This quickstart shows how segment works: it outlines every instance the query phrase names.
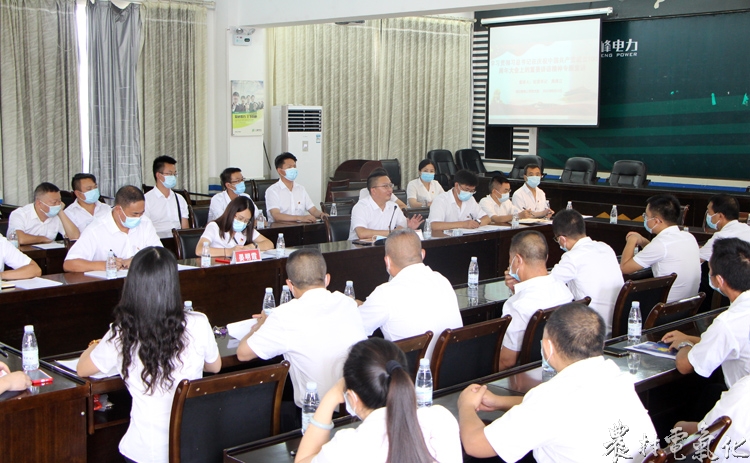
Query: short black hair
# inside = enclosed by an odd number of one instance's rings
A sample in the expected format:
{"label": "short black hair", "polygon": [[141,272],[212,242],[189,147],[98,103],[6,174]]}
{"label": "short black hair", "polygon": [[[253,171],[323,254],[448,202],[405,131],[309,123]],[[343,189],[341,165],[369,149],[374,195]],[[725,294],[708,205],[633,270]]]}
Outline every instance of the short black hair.
{"label": "short black hair", "polygon": [[597,312],[584,304],[572,302],[561,306],[551,314],[545,326],[546,335],[552,342],[556,350],[569,360],[576,361],[603,355],[604,340],[606,327],[603,319]]}
{"label": "short black hair", "polygon": [[565,209],[556,213],[553,219],[552,228],[554,236],[563,236],[573,238],[579,238],[586,235],[585,223],[581,214],[575,210],[571,209]]}
{"label": "short black hair", "polygon": [[285,160],[290,159],[291,159],[296,162],[297,162],[297,158],[292,153],[288,152],[284,152],[284,153],[278,155],[275,159],[275,168],[281,168],[283,165]]}
{"label": "short black hair", "polygon": [[34,198],[36,199],[43,195],[47,193],[53,193],[61,191],[57,186],[51,183],[47,182],[43,182],[36,187],[34,191]]}
{"label": "short black hair", "polygon": [[529,163],[531,164],[527,164],[524,168],[524,175],[528,175],[528,169],[539,168],[541,172],[541,168],[538,164],[534,163]]}
{"label": "short black hair", "polygon": [[373,185],[378,178],[384,177],[388,177],[388,174],[386,170],[382,168],[375,168],[369,175],[367,179],[367,188],[370,192]]}
{"label": "short black hair", "polygon": [[122,187],[116,192],[115,199],[115,205],[118,205],[124,208],[125,207],[140,201],[146,201],[143,192],[138,188],[131,185],[127,185]]}
{"label": "short black hair", "polygon": [[88,179],[92,180],[96,185],[97,181],[96,178],[93,174],[85,173],[79,173],[74,175],[71,182],[72,190],[75,191],[80,191],[81,185],[81,180]]}
{"label": "short black hair", "polygon": [[303,248],[292,252],[286,263],[286,272],[289,279],[295,287],[304,290],[309,288],[325,286],[325,277],[327,272],[327,268],[325,260],[319,249]]}
{"label": "short black hair", "polygon": [[737,238],[716,239],[713,245],[712,255],[709,261],[712,275],[721,275],[728,286],[736,291],[743,292],[750,290],[750,243]]}
{"label": "short black hair", "polygon": [[464,169],[461,169],[454,174],[454,183],[458,183],[460,185],[464,185],[472,187],[476,187],[478,183],[477,177],[474,173]]}
{"label": "short black hair", "polygon": [[647,199],[647,204],[652,213],[657,214],[665,222],[670,225],[674,225],[678,223],[681,213],[679,200],[674,196],[670,194],[661,194],[652,196]]}
{"label": "short black hair", "polygon": [[509,184],[510,182],[506,176],[501,174],[499,175],[492,176],[491,183],[492,184],[502,185],[507,183]]}
{"label": "short black hair", "polygon": [[419,163],[418,168],[419,172],[420,171],[424,168],[429,165],[433,165],[431,166],[435,167],[435,165],[433,161],[429,159],[424,159]]}
{"label": "short black hair", "polygon": [[518,254],[525,260],[531,262],[537,261],[546,262],[548,255],[548,246],[545,237],[540,232],[533,230],[529,230],[517,234],[511,239],[510,255]]}
{"label": "short black hair", "polygon": [[226,191],[226,184],[231,182],[231,178],[232,174],[236,173],[241,172],[241,169],[234,167],[229,167],[224,169],[220,175],[220,180],[222,185],[222,189]]}
{"label": "short black hair", "polygon": [[158,156],[153,162],[153,175],[156,180],[156,174],[161,172],[165,165],[165,164],[169,164],[176,165],[177,161],[173,158],[169,156]]}
{"label": "short black hair", "polygon": [[719,194],[714,196],[709,200],[709,204],[714,212],[715,213],[722,213],[728,221],[739,219],[739,205],[737,199],[726,194]]}

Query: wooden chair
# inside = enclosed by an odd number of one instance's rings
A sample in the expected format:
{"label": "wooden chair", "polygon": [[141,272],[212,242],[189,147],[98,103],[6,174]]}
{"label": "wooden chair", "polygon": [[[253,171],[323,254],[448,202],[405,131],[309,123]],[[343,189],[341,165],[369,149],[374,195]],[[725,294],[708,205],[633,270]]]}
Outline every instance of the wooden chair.
{"label": "wooden chair", "polygon": [[439,337],[432,352],[431,365],[435,390],[474,380],[489,375],[498,371],[501,346],[506,331],[511,320],[510,316],[479,323],[456,329],[446,329]]}
{"label": "wooden chair", "polygon": [[406,355],[410,373],[415,377],[418,371],[420,359],[425,357],[428,348],[433,336],[433,331],[428,331],[423,334],[418,335],[402,339],[394,342]]}
{"label": "wooden chair", "polygon": [[630,309],[633,301],[639,301],[642,315],[642,321],[646,319],[648,314],[655,305],[659,303],[666,303],[670,289],[677,277],[675,273],[666,276],[654,278],[649,278],[635,281],[631,280],[626,281],[620,291],[616,300],[614,309],[612,325],[612,337],[615,337],[627,334],[627,321]]}
{"label": "wooden chair", "polygon": [[327,186],[326,193],[324,199],[327,202],[332,202],[332,198],[331,193],[334,191],[340,191],[344,190],[349,189],[349,185],[350,181],[349,179],[344,179],[340,180],[329,180]]}
{"label": "wooden chair", "polygon": [[282,394],[290,363],[285,361],[278,364],[231,373],[220,374],[196,380],[183,379],[177,387],[172,406],[169,433],[169,463],[222,463],[224,449],[278,434],[280,429],[280,413]]}
{"label": "wooden chair", "polygon": [[345,241],[349,239],[349,236],[351,224],[351,215],[341,216],[333,216],[324,217],[323,221],[325,225],[328,239],[328,242],[341,241]]}
{"label": "wooden chair", "polygon": [[175,241],[176,255],[177,259],[180,260],[189,259],[199,257],[196,252],[196,248],[205,229],[203,228],[193,228],[191,229],[172,229],[172,233]]}
{"label": "wooden chair", "polygon": [[[723,415],[706,428],[706,431],[711,438],[706,449],[700,443],[702,436],[700,432],[689,436],[680,443],[680,448],[672,451],[670,447],[666,447],[663,449],[658,449],[643,460],[643,463],[674,463],[680,461],[700,461],[703,463],[711,463],[718,460],[712,457],[721,439],[732,422],[731,418]],[[703,459],[700,458],[701,453],[707,457]]]}
{"label": "wooden chair", "polygon": [[702,291],[695,296],[670,303],[660,303],[656,304],[645,319],[643,325],[643,329],[647,329],[659,326],[693,316],[697,313],[706,295]]}
{"label": "wooden chair", "polygon": [[[522,365],[541,360],[540,344],[543,336],[544,328],[548,319],[561,305],[549,308],[537,310],[532,316],[529,321],[526,328],[519,355],[517,365]],[[591,300],[590,296],[574,302],[589,305]]]}

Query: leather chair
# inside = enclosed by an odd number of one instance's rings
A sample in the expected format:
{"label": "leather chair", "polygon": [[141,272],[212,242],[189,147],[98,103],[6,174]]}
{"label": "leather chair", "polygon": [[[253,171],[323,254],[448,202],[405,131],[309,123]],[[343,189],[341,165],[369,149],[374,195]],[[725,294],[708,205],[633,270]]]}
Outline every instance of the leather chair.
{"label": "leather chair", "polygon": [[207,206],[193,206],[192,216],[194,219],[194,228],[205,228],[208,222],[208,214],[210,208]]}
{"label": "leather chair", "polygon": [[72,204],[76,199],[74,192],[65,190],[60,190],[61,200],[64,204],[66,208]]}
{"label": "leather chair", "polygon": [[587,157],[571,157],[566,161],[561,178],[561,183],[588,184],[596,184],[598,179],[597,174],[597,165],[595,160]]}
{"label": "leather chair", "polygon": [[434,163],[436,172],[436,178],[441,184],[445,190],[452,188],[453,184],[452,180],[453,176],[457,170],[452,154],[449,150],[440,149],[436,150],[432,150],[427,153],[427,157]]}
{"label": "leather chair", "polygon": [[[335,202],[337,209],[337,215],[350,215],[353,207],[355,203],[353,200],[345,200],[343,201],[337,201]],[[329,213],[333,202],[321,202],[320,205],[323,212]]]}
{"label": "leather chair", "polygon": [[253,187],[253,193],[247,193],[252,195],[252,199],[257,203],[259,201],[265,201],[265,193],[268,188],[279,181],[276,179],[252,179]]}
{"label": "leather chair", "polygon": [[182,379],[177,387],[173,401],[169,431],[169,463],[222,463],[224,449],[278,434],[280,429],[280,412],[283,388],[289,368],[289,362],[284,361],[279,364],[250,369],[238,372],[220,374],[196,380]]}
{"label": "leather chair", "polygon": [[459,169],[464,169],[479,174],[487,172],[480,155],[478,151],[474,149],[462,149],[455,152],[456,164],[458,165]]}
{"label": "leather chair", "polygon": [[10,214],[16,209],[20,208],[21,206],[6,204],[0,204],[0,216],[1,214],[3,220],[9,220]]}
{"label": "leather chair", "polygon": [[[418,208],[411,208],[403,209],[403,212],[408,221],[412,216],[419,214],[422,218],[426,221],[429,215],[430,209],[429,207],[420,207]],[[419,227],[420,231],[424,229],[424,221]]]}
{"label": "leather chair", "polygon": [[332,191],[331,195],[332,197],[332,201],[340,202],[341,201],[353,201],[355,205],[359,198],[360,190],[344,190],[342,191]]}
{"label": "leather chair", "polygon": [[544,171],[544,163],[543,159],[539,156],[531,155],[523,155],[515,157],[514,161],[513,166],[509,174],[509,179],[523,179],[525,167],[529,164],[535,164],[539,166],[543,174]]}
{"label": "leather chair", "polygon": [[663,325],[696,315],[706,295],[702,291],[695,296],[670,303],[659,303],[655,305],[643,322],[643,330]]}
{"label": "leather chair", "polygon": [[646,179],[647,175],[646,165],[643,162],[635,160],[621,160],[614,163],[608,182],[611,186],[640,188],[646,186],[650,181]]}
{"label": "leather chair", "polygon": [[351,223],[351,216],[348,215],[344,216],[323,217],[323,221],[325,225],[328,239],[328,242],[343,241],[347,241],[349,238]]}
{"label": "leather chair", "polygon": [[653,307],[660,303],[666,303],[671,288],[678,275],[673,273],[666,276],[639,280],[635,281],[631,280],[626,281],[620,291],[616,300],[614,309],[612,325],[612,337],[615,337],[627,334],[627,327],[629,314],[631,307],[633,301],[639,301],[642,320],[645,320]]}
{"label": "leather chair", "polygon": [[402,339],[394,342],[406,355],[409,371],[412,377],[415,377],[418,371],[420,358],[425,358],[428,347],[433,337],[433,331],[428,331],[423,334],[418,335]]}
{"label": "leather chair", "polygon": [[395,189],[401,189],[401,185],[402,179],[400,163],[398,159],[386,159],[384,160],[380,160],[382,166],[386,171],[391,181],[395,186]]}
{"label": "leather chair", "polygon": [[[689,436],[681,442],[679,446],[674,446],[675,450],[673,451],[671,446],[663,449],[658,449],[643,460],[643,463],[669,463],[693,461],[699,461],[702,463],[711,463],[717,461],[718,454],[713,458],[716,448],[732,422],[731,418],[727,416],[721,416],[706,428],[706,434],[698,433]],[[700,457],[705,455],[705,459]]]}
{"label": "leather chair", "polygon": [[192,229],[172,229],[172,233],[174,238],[176,251],[176,256],[178,260],[189,259],[199,257],[196,252],[196,248],[205,229],[203,228],[194,228]]}
{"label": "leather chair", "polygon": [[405,204],[408,204],[407,199],[407,194],[405,190],[394,190],[393,193],[395,196]]}
{"label": "leather chair", "polygon": [[340,191],[344,190],[349,189],[349,185],[350,181],[347,179],[340,180],[330,180],[327,185],[326,193],[324,199],[327,202],[331,202],[332,198],[331,193],[334,191]]}
{"label": "leather chair", "polygon": [[149,191],[155,187],[148,185],[147,186],[144,182],[142,185],[142,191],[144,194],[148,192]]}
{"label": "leather chair", "polygon": [[[548,318],[560,307],[559,305],[551,308],[537,310],[532,316],[529,321],[526,328],[521,346],[521,350],[518,357],[517,365],[523,365],[541,360],[540,344],[543,336],[544,329]],[[590,296],[574,302],[584,304],[588,306],[591,300]]]}

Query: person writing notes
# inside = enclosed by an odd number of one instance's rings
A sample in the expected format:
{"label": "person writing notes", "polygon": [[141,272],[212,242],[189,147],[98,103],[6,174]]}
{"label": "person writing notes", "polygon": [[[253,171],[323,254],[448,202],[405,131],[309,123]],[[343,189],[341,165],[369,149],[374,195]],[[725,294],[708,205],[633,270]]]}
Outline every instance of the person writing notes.
{"label": "person writing notes", "polygon": [[476,175],[466,170],[458,170],[454,176],[454,188],[437,196],[430,207],[429,220],[434,231],[460,228],[474,229],[490,223],[490,218],[473,198],[478,182]]}
{"label": "person writing notes", "polygon": [[515,192],[512,197],[513,204],[520,210],[527,211],[531,214],[523,218],[538,218],[549,217],[555,212],[547,207],[546,195],[539,187],[542,176],[541,168],[535,164],[527,164],[524,170],[524,185]]}
{"label": "person writing notes", "polygon": [[514,214],[518,214],[518,218],[527,218],[531,217],[531,212],[527,210],[519,210],[513,203],[510,197],[511,186],[509,180],[503,175],[493,176],[490,184],[491,190],[489,195],[481,199],[479,204],[483,211],[490,217],[493,224],[510,223]]}
{"label": "person writing notes", "polygon": [[16,232],[19,244],[24,245],[47,243],[53,242],[58,234],[73,240],[79,239],[80,232],[73,222],[65,214],[59,188],[52,183],[44,182],[34,189],[34,202],[13,211],[9,218],[8,230]]}
{"label": "person writing notes", "polygon": [[263,251],[275,248],[273,243],[255,230],[254,205],[249,198],[242,196],[236,196],[229,204],[221,216],[208,224],[196,247],[196,255],[201,256],[204,243],[209,243],[211,257],[226,257],[231,256],[233,252],[248,249],[258,249]]}

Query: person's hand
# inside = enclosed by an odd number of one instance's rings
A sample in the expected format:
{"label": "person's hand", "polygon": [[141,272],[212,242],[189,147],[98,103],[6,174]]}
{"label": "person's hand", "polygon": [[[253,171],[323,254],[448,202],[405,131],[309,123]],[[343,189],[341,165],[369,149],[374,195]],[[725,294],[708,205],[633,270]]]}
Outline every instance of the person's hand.
{"label": "person's hand", "polygon": [[21,371],[15,371],[17,372],[10,373],[0,378],[0,381],[4,382],[6,387],[2,389],[13,391],[18,391],[26,389],[32,385],[31,380],[25,372]]}
{"label": "person's hand", "polygon": [[682,332],[675,330],[676,331],[671,331],[667,333],[663,336],[661,340],[662,342],[670,344],[670,349],[677,349],[677,346],[682,342],[686,341],[690,341],[690,337]]}
{"label": "person's hand", "polygon": [[476,411],[485,411],[489,412],[494,411],[499,409],[498,403],[501,402],[502,397],[497,396],[485,388],[485,391],[482,397],[482,401]]}
{"label": "person's hand", "polygon": [[475,220],[468,220],[463,222],[463,227],[461,228],[471,229],[475,229],[479,227],[479,223]]}
{"label": "person's hand", "polygon": [[125,260],[120,258],[115,258],[116,268],[119,272],[119,270],[127,268],[125,264]]}
{"label": "person's hand", "polygon": [[408,228],[414,230],[418,229],[420,225],[424,222],[423,216],[419,214],[415,214],[410,218],[408,219],[407,224]]}
{"label": "person's hand", "polygon": [[319,219],[321,219],[321,221],[324,217],[328,217],[330,216],[329,214],[325,212],[321,212],[320,217],[319,215]]}
{"label": "person's hand", "polygon": [[552,216],[554,214],[554,210],[551,209],[551,208],[547,208],[544,217],[548,218]]}
{"label": "person's hand", "polygon": [[237,246],[233,249],[236,250],[251,250],[258,249],[257,245],[255,243],[251,242],[248,243],[242,246]]}
{"label": "person's hand", "polygon": [[626,236],[626,243],[633,243],[637,246],[643,247],[648,244],[649,241],[637,232],[631,231]]}
{"label": "person's hand", "polygon": [[11,372],[9,367],[4,362],[0,362],[0,371],[4,371],[4,372],[9,374]]}
{"label": "person's hand", "polygon": [[315,217],[308,213],[307,215],[303,216],[301,216],[301,222],[306,223],[314,223],[318,220]]}
{"label": "person's hand", "polygon": [[518,213],[519,220],[520,219],[526,219],[531,218],[533,217],[533,213],[529,210],[528,209],[524,209]]}
{"label": "person's hand", "polygon": [[481,409],[483,397],[487,389],[486,385],[471,384],[461,392],[460,396],[459,396],[457,405],[459,410],[461,410],[467,407],[471,407],[472,410],[477,411]]}
{"label": "person's hand", "polygon": [[510,275],[509,269],[504,272],[505,285],[511,290],[512,294],[513,293],[515,292],[514,288],[516,283],[519,283],[519,281]]}

